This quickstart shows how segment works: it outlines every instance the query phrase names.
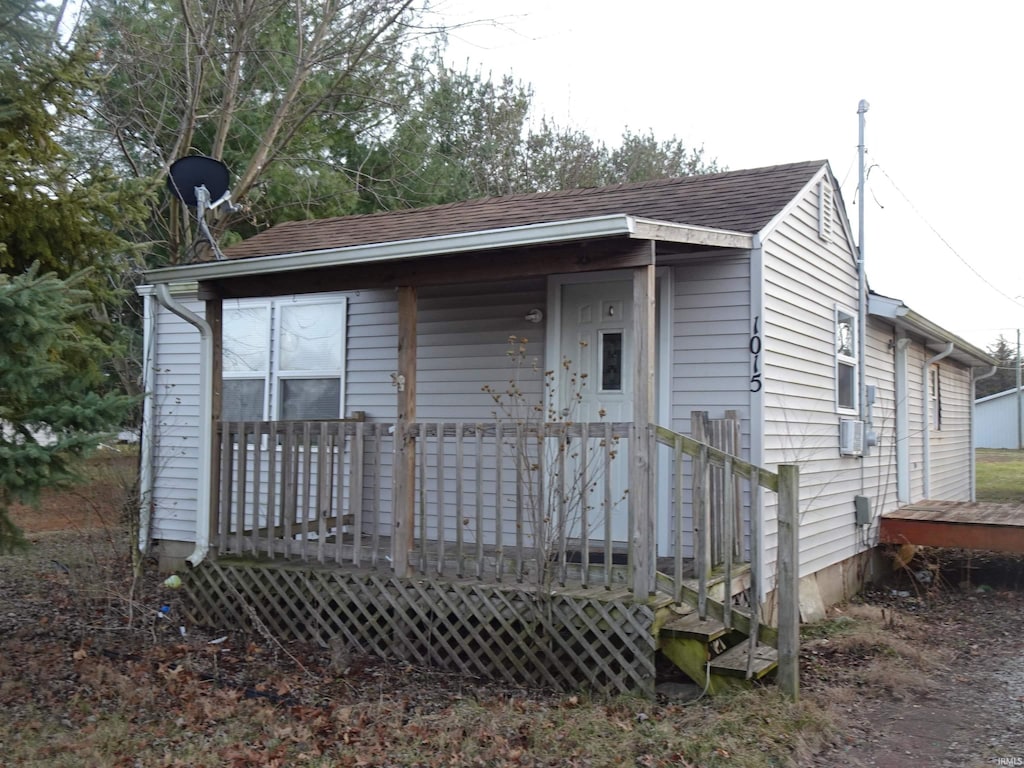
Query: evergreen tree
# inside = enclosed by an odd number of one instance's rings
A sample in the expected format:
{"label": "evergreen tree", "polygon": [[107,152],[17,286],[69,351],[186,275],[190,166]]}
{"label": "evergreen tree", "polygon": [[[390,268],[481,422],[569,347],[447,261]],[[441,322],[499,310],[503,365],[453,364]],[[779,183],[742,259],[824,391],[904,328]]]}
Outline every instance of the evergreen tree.
{"label": "evergreen tree", "polygon": [[0,272],[19,276],[38,263],[41,270],[65,278],[86,270],[81,287],[88,288],[93,297],[89,310],[75,316],[80,333],[105,340],[111,349],[98,358],[77,357],[84,368],[102,365],[115,375],[110,384],[130,391],[139,378],[130,365],[134,341],[132,276],[138,269],[137,251],[124,236],[143,212],[144,189],[130,182],[125,183],[101,154],[78,152],[79,138],[87,133],[84,94],[96,85],[89,72],[98,54],[84,37],[65,45],[57,38],[53,9],[39,0],[0,0],[0,179]]}
{"label": "evergreen tree", "polygon": [[85,43],[67,47],[58,40],[52,8],[36,0],[0,0],[0,191],[0,494],[0,549],[8,549],[20,538],[7,513],[11,501],[34,502],[43,487],[69,481],[76,460],[97,442],[96,433],[117,424],[124,415],[129,399],[109,393],[120,390],[115,364],[125,326],[112,321],[124,305],[124,293],[118,290],[123,274],[129,271],[131,250],[119,231],[138,207],[136,192],[116,179],[109,166],[68,149],[72,128],[84,118],[81,93],[89,87],[88,69],[96,56]]}
{"label": "evergreen tree", "polygon": [[1016,348],[1000,334],[994,344],[990,345],[987,350],[998,362],[998,371],[992,376],[978,381],[976,388],[976,397],[979,398],[1016,388],[1018,359]]}
{"label": "evergreen tree", "polygon": [[97,444],[98,434],[120,423],[131,403],[128,397],[109,393],[101,368],[80,366],[80,359],[107,353],[105,345],[98,339],[80,334],[80,316],[89,312],[92,298],[80,277],[65,282],[52,273],[40,275],[37,266],[14,278],[0,273],[0,410],[0,552],[11,550],[23,540],[8,514],[11,502],[36,503],[42,487],[62,486],[73,479],[76,462]]}

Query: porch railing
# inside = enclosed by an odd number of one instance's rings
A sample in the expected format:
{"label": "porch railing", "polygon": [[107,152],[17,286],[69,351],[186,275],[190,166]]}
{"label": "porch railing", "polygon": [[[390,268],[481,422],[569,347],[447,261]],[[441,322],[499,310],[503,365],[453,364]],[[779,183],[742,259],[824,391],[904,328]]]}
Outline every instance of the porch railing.
{"label": "porch railing", "polygon": [[629,557],[626,492],[628,423],[556,423],[538,424],[447,422],[420,422],[409,427],[417,451],[414,537],[410,562],[420,572],[540,584],[623,585]]}
{"label": "porch railing", "polygon": [[374,567],[402,557],[418,572],[496,580],[613,585],[623,583],[629,547],[625,480],[629,423],[519,424],[464,422],[420,422],[409,425],[407,435],[416,451],[412,539],[407,552],[397,553],[395,489],[396,443],[393,424],[342,420],[323,422],[231,422],[218,425],[217,503],[213,535],[222,554],[276,556]]}
{"label": "porch railing", "polygon": [[[415,450],[415,483],[410,545],[398,545],[394,496],[397,443],[393,424],[344,420],[323,422],[231,422],[218,425],[217,504],[213,517],[213,537],[219,553],[240,556],[270,556],[365,567],[393,567],[398,557],[421,574],[558,585],[630,587],[633,567],[651,568],[651,583],[681,599],[693,591],[701,616],[705,616],[712,572],[710,479],[713,468],[721,473],[725,507],[748,510],[737,527],[734,514],[719,515],[723,530],[719,551],[742,554],[725,558],[717,574],[729,585],[738,565],[748,563],[754,604],[761,593],[761,514],[761,493],[779,491],[779,476],[690,437],[651,424],[636,436],[630,423],[520,424],[447,421],[411,423],[406,436]],[[650,457],[661,451],[668,467],[667,494],[651,493],[653,511],[665,519],[670,542],[633,533],[643,528],[631,519],[627,486],[630,442],[648,440]],[[652,461],[651,486],[658,461]]]}
{"label": "porch railing", "polygon": [[322,422],[224,422],[217,425],[217,463],[214,474],[218,496],[212,522],[213,539],[220,553],[238,556],[280,556],[324,563],[331,562],[373,567],[383,563],[391,531],[391,457],[395,451],[391,424],[341,420]]}

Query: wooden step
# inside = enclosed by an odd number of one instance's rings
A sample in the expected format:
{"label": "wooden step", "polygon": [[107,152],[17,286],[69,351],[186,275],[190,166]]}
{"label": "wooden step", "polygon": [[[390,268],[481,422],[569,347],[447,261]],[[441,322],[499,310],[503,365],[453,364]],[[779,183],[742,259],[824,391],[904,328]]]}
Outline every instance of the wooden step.
{"label": "wooden step", "polygon": [[[731,677],[746,678],[750,645],[748,641],[744,641],[717,656],[711,660],[711,673]],[[752,670],[752,679],[759,679],[763,677],[775,668],[778,662],[778,651],[770,646],[758,643],[754,651],[754,660]]]}
{"label": "wooden step", "polygon": [[687,615],[670,618],[661,628],[661,632],[670,637],[677,637],[694,639],[709,643],[727,634],[730,630],[719,620],[709,617],[702,621],[696,612]]}

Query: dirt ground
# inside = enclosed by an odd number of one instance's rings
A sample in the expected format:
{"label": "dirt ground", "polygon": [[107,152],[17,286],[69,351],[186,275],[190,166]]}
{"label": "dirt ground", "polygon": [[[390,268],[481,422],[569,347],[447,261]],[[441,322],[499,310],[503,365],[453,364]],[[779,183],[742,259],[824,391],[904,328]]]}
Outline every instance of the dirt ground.
{"label": "dirt ground", "polygon": [[25,530],[32,547],[24,554],[0,558],[0,768],[30,766],[534,765],[745,766],[1024,766],[1024,559],[928,552],[917,562],[934,575],[926,586],[901,570],[890,583],[831,613],[829,621],[806,628],[801,667],[802,703],[785,707],[769,689],[734,702],[592,702],[582,697],[518,689],[326,649],[283,646],[272,638],[240,636],[229,629],[186,626],[181,594],[165,587],[151,566],[133,577],[125,524],[135,458],[113,453],[93,463],[87,484],[46,498],[39,510],[17,508],[12,516]]}

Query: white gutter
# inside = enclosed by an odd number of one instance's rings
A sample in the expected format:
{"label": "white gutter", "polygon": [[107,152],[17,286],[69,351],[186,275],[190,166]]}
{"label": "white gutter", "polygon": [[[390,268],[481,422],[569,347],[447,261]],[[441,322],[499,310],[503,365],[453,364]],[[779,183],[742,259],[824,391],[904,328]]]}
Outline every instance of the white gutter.
{"label": "white gutter", "polygon": [[152,292],[140,290],[144,304],[143,328],[142,367],[143,411],[142,416],[142,439],[140,447],[139,472],[139,525],[137,546],[140,553],[144,556],[149,547],[153,494],[153,474],[152,469],[155,434],[153,414],[154,408],[152,388],[153,372],[153,352],[152,348],[155,338],[155,310]]}
{"label": "white gutter", "polygon": [[943,351],[924,362],[922,370],[922,393],[923,397],[922,412],[923,458],[923,495],[925,499],[930,499],[930,435],[932,420],[930,409],[930,370],[932,365],[952,354],[955,346],[953,342],[949,342]]}
{"label": "white gutter", "polygon": [[970,502],[976,501],[976,453],[977,449],[976,410],[976,386],[978,382],[988,378],[996,374],[998,370],[998,366],[990,366],[989,372],[977,376],[973,376],[974,369],[972,368],[971,394],[970,443],[971,446],[969,464],[970,472]]}
{"label": "white gutter", "polygon": [[520,247],[594,238],[619,236],[738,248],[750,248],[751,234],[663,222],[620,214],[477,231],[354,246],[233,259],[159,269],[146,273],[145,279],[153,284],[184,281],[211,280],[254,274],[262,275],[350,264],[362,264],[512,247]]}
{"label": "white gutter", "polygon": [[205,320],[172,298],[165,282],[154,285],[154,295],[162,306],[197,328],[200,334],[200,390],[198,456],[198,480],[196,499],[195,549],[187,559],[188,564],[195,566],[202,562],[209,550],[210,513],[211,505],[210,487],[212,479],[211,466],[212,457],[211,450],[212,436],[210,432],[212,423],[211,378],[213,367],[213,340],[211,327]]}

